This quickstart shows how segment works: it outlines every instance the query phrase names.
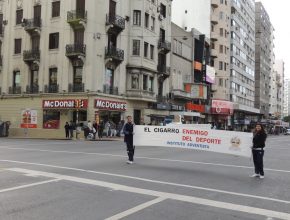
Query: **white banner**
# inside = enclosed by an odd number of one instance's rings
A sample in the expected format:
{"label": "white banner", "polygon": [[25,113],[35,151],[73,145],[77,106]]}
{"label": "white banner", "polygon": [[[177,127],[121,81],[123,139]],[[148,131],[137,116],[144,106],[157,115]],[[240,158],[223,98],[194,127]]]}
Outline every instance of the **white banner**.
{"label": "white banner", "polygon": [[170,147],[192,149],[222,153],[234,155],[247,157],[251,157],[251,152],[252,140],[253,136],[252,133],[238,132],[229,131],[221,130],[215,130],[204,128],[198,126],[192,125],[190,128],[188,125],[184,126],[180,125],[175,127],[169,126],[143,126],[139,125],[134,127],[134,146],[149,146]]}

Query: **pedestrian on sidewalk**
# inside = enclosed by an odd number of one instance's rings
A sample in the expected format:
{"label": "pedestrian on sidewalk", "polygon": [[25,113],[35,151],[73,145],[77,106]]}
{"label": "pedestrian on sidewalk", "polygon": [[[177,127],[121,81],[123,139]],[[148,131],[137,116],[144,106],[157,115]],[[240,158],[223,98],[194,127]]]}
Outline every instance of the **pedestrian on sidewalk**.
{"label": "pedestrian on sidewalk", "polygon": [[73,136],[73,132],[75,129],[75,127],[73,121],[70,121],[69,127],[70,137],[72,140]]}
{"label": "pedestrian on sidewalk", "polygon": [[264,127],[260,124],[256,124],[256,126],[254,132],[253,141],[253,145],[252,149],[253,159],[255,170],[255,174],[252,175],[252,177],[258,177],[263,180],[264,176],[263,163],[264,149],[267,136],[266,131],[265,133]]}
{"label": "pedestrian on sidewalk", "polygon": [[70,127],[68,122],[67,121],[64,127],[65,129],[65,134],[67,139],[69,139],[69,131]]}
{"label": "pedestrian on sidewalk", "polygon": [[133,139],[134,129],[134,125],[132,121],[132,117],[130,116],[128,116],[127,119],[127,123],[124,125],[123,132],[125,136],[124,137],[124,142],[126,143],[127,147],[128,160],[127,163],[129,164],[133,164],[134,158],[135,147],[133,145]]}
{"label": "pedestrian on sidewalk", "polygon": [[104,123],[102,120],[99,124],[98,129],[98,135],[99,139],[102,139],[103,137],[104,127]]}

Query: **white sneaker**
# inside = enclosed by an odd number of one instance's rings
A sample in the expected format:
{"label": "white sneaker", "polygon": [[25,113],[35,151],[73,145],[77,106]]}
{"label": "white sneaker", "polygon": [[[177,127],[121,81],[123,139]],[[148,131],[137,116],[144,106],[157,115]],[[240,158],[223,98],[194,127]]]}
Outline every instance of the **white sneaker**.
{"label": "white sneaker", "polygon": [[133,164],[133,162],[128,160],[127,163],[128,164]]}
{"label": "white sneaker", "polygon": [[260,175],[259,177],[260,179],[264,179],[265,178],[264,175]]}
{"label": "white sneaker", "polygon": [[260,177],[260,175],[258,174],[254,174],[249,177]]}

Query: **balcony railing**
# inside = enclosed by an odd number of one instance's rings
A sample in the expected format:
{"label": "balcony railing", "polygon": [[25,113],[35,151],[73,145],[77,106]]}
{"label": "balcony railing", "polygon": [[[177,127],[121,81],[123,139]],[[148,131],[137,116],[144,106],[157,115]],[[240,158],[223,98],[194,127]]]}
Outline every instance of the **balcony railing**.
{"label": "balcony railing", "polygon": [[69,84],[69,92],[84,92],[84,83],[80,83],[82,84]]}
{"label": "balcony railing", "polygon": [[70,45],[66,45],[66,56],[70,57],[73,56],[78,56],[80,55],[85,56],[86,54],[86,45],[84,44],[68,44]]}
{"label": "balcony railing", "polygon": [[33,85],[28,85],[26,88],[26,93],[29,94],[35,94],[39,93],[39,85],[35,85],[37,84]]}
{"label": "balcony railing", "polygon": [[110,58],[114,60],[114,61],[121,62],[124,60],[124,50],[122,50],[112,46],[108,47],[106,47],[105,50],[105,59],[106,59]]}
{"label": "balcony railing", "polygon": [[111,29],[110,27],[109,30],[111,32],[113,32],[118,34],[119,33],[125,29],[125,19],[122,17],[118,15],[108,15],[107,13],[106,18],[106,25],[112,25]]}
{"label": "balcony railing", "polygon": [[136,89],[127,89],[127,96],[131,99],[137,99],[135,100],[146,99],[155,100],[156,98],[155,93],[152,91]]}
{"label": "balcony railing", "polygon": [[158,43],[158,49],[160,49],[166,53],[169,53],[167,52],[171,51],[171,43],[165,40],[161,40],[161,38]]}
{"label": "balcony railing", "polygon": [[25,30],[30,31],[28,30],[40,29],[42,25],[42,21],[41,18],[34,18],[30,19],[23,19],[23,21],[22,26],[23,26]]}
{"label": "balcony railing", "polygon": [[21,94],[21,86],[11,86],[13,87],[9,87],[9,94]]}
{"label": "balcony railing", "polygon": [[67,22],[74,28],[84,27],[84,23],[88,22],[87,21],[87,11],[81,10],[71,10],[73,11],[68,11],[67,14]]}
{"label": "balcony railing", "polygon": [[38,50],[27,50],[23,52],[23,60],[26,62],[32,62],[38,60],[40,60],[40,51]]}
{"label": "balcony railing", "polygon": [[45,85],[44,91],[46,92],[44,93],[58,93],[59,89],[59,85]]}
{"label": "balcony railing", "polygon": [[157,68],[158,73],[161,74],[170,75],[170,67],[166,67],[165,65],[158,65]]}
{"label": "balcony railing", "polygon": [[116,87],[110,86],[106,84],[104,85],[103,86],[103,93],[108,94],[114,95],[118,95],[119,94],[118,91],[118,87]]}
{"label": "balcony railing", "polygon": [[169,99],[165,96],[160,95],[156,95],[156,98],[157,102],[162,103],[166,103],[168,100]]}

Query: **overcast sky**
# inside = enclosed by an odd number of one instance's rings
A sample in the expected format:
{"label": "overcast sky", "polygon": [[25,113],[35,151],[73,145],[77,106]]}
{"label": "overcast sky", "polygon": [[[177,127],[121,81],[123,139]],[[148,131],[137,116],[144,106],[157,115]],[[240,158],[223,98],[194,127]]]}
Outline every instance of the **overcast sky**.
{"label": "overcast sky", "polygon": [[290,24],[289,26],[290,18],[290,9],[289,11],[290,1],[288,0],[258,0],[261,1],[264,6],[270,17],[270,19],[275,29],[275,38],[274,42],[275,46],[275,51],[276,59],[280,59],[284,60],[285,64],[285,74],[289,79],[290,77]]}

